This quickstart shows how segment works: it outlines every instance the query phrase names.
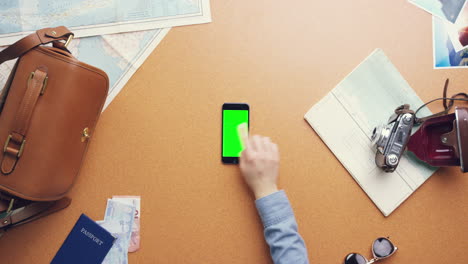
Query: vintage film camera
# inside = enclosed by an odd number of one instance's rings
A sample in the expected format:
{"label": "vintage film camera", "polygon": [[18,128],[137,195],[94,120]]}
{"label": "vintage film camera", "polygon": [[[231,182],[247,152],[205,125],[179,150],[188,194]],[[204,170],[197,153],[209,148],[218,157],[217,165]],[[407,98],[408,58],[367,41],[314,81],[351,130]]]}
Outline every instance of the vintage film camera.
{"label": "vintage film camera", "polygon": [[392,172],[396,169],[409,141],[414,123],[414,114],[409,109],[409,105],[405,105],[396,109],[395,113],[390,117],[387,124],[378,126],[373,130],[372,143],[376,146],[377,150],[375,160],[377,166],[388,172]]}
{"label": "vintage film camera", "polygon": [[[386,124],[376,127],[373,132],[372,141],[377,150],[375,158],[376,165],[387,172],[393,172],[398,167],[401,157],[406,149],[412,152],[421,160],[432,166],[440,167],[447,166],[460,166],[462,172],[468,172],[468,108],[464,107],[456,107],[454,113],[448,114],[455,101],[468,101],[468,95],[465,93],[460,93],[455,95],[450,98],[445,97],[448,83],[447,79],[444,91],[444,97],[433,100],[422,106],[415,112],[411,110],[409,105],[403,105],[397,108]],[[416,113],[424,106],[437,100],[444,100],[443,104],[445,109],[444,111],[428,117],[422,118],[417,118]],[[411,136],[411,132],[414,125],[420,125],[419,129]],[[451,101],[448,105],[446,101]]]}

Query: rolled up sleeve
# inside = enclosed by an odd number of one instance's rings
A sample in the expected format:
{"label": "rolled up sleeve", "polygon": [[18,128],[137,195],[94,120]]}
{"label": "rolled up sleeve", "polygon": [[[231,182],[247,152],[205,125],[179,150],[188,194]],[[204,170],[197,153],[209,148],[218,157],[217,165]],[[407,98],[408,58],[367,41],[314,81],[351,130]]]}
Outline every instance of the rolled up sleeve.
{"label": "rolled up sleeve", "polygon": [[272,259],[275,264],[287,264],[291,263],[298,264],[304,264],[309,263],[306,246],[304,241],[298,232],[297,223],[291,206],[285,192],[281,190],[255,201],[257,209],[264,227],[264,234],[266,241],[269,246]]}

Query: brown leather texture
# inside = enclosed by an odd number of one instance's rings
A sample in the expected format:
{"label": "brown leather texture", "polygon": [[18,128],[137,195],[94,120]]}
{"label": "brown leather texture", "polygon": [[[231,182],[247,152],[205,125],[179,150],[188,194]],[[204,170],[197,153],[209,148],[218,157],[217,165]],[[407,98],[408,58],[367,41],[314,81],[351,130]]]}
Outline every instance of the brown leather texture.
{"label": "brown leather texture", "polygon": [[[92,135],[107,95],[109,83],[107,75],[101,70],[81,62],[70,55],[66,55],[67,51],[59,48],[41,46],[37,46],[20,57],[15,71],[10,74],[14,76],[5,88],[9,90],[4,107],[0,115],[0,144],[4,144],[11,137],[4,150],[0,152],[1,167],[0,184],[0,190],[21,198],[34,201],[51,201],[61,199],[70,189],[78,174],[89,143],[89,137],[82,140],[84,128],[88,128],[88,133]],[[53,30],[41,30],[29,37],[44,43],[57,39],[63,40],[69,35],[68,30],[60,28]],[[22,147],[21,157],[17,155]],[[22,49],[13,52],[22,53]]]}

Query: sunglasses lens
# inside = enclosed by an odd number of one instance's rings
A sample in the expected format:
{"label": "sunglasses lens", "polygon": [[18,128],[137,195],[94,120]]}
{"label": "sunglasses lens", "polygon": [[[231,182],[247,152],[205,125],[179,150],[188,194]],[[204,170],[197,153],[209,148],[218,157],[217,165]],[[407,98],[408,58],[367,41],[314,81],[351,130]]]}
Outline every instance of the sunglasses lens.
{"label": "sunglasses lens", "polygon": [[373,251],[376,257],[381,258],[386,257],[393,253],[395,249],[394,245],[387,239],[385,238],[379,238],[375,240],[373,244]]}
{"label": "sunglasses lens", "polygon": [[367,261],[362,255],[355,253],[350,253],[352,254],[348,254],[345,258],[344,264],[366,264],[367,262]]}

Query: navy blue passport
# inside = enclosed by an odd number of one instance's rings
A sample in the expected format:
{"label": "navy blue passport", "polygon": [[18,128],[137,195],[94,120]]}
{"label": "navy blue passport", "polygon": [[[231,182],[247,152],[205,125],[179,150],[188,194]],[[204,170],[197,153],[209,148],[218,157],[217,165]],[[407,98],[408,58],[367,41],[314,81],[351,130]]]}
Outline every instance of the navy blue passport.
{"label": "navy blue passport", "polygon": [[50,264],[84,264],[82,263],[91,264],[100,264],[104,259],[111,248],[115,239],[109,232],[97,224],[91,219],[84,214],[82,214]]}

